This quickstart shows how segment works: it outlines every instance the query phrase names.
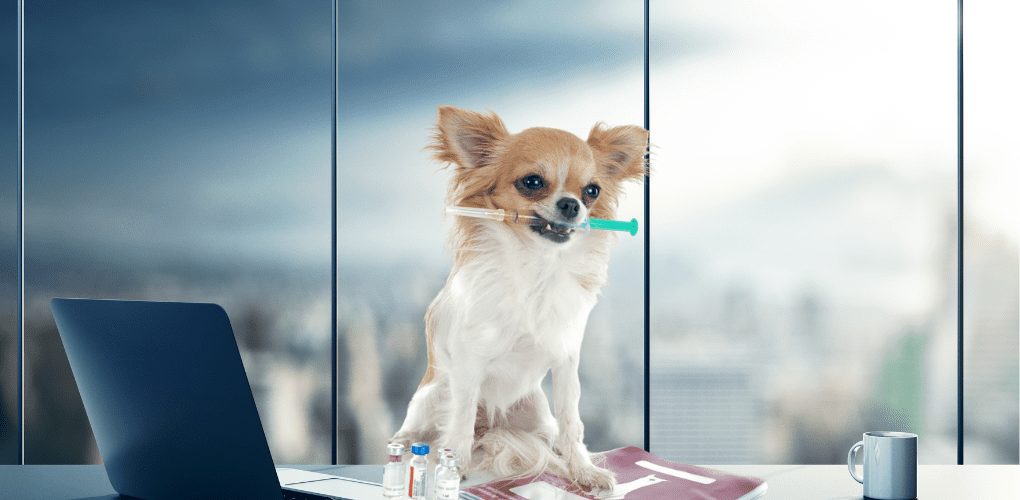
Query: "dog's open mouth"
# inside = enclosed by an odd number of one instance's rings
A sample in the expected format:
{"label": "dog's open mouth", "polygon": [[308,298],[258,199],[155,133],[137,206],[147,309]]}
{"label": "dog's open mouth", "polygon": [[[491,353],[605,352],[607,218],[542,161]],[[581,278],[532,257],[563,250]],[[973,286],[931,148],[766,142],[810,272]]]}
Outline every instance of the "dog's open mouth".
{"label": "dog's open mouth", "polygon": [[550,221],[540,218],[530,225],[531,230],[543,237],[551,241],[558,243],[562,243],[568,241],[575,230],[573,226]]}

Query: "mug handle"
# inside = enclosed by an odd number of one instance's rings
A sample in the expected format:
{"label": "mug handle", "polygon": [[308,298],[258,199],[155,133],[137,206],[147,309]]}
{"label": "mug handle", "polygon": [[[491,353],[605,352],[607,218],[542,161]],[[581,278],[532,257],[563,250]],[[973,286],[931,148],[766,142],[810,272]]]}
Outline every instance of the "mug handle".
{"label": "mug handle", "polygon": [[859,441],[849,450],[847,458],[848,466],[849,471],[851,476],[859,483],[863,484],[863,478],[857,475],[855,467],[856,463],[856,453],[858,449],[863,448],[863,441]]}

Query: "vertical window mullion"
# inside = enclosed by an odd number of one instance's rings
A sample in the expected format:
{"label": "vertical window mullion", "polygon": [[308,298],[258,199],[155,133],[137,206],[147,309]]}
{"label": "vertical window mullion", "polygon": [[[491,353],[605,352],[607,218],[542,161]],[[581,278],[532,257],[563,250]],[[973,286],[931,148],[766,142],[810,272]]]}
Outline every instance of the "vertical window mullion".
{"label": "vertical window mullion", "polygon": [[964,461],[964,409],[963,405],[964,391],[964,298],[963,294],[964,288],[964,126],[963,25],[963,0],[958,0],[957,51],[957,202],[957,363],[957,464],[962,465]]}
{"label": "vertical window mullion", "polygon": [[[644,181],[644,296],[643,310],[644,318],[643,386],[644,390],[643,420],[644,428],[644,449],[650,452],[650,321],[650,198],[650,188],[648,171],[646,170]],[[649,50],[649,0],[644,0],[644,49],[643,53],[644,117],[643,125],[650,135]],[[650,151],[646,156],[646,169],[650,168]]]}

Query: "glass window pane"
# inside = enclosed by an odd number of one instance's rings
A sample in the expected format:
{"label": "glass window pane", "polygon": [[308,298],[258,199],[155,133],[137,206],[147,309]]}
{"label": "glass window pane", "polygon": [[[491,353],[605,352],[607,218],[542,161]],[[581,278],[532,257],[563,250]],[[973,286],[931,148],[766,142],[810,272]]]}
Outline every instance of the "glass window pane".
{"label": "glass window pane", "polygon": [[651,420],[652,452],[689,463],[843,463],[847,449],[867,430],[911,430],[921,435],[919,457],[922,463],[955,463],[955,4],[914,1],[831,3],[792,0],[767,2],[651,2],[651,125],[653,145],[651,283]]}
{"label": "glass window pane", "polygon": [[[340,463],[378,463],[384,459],[384,443],[402,423],[407,405],[426,367],[423,318],[427,306],[443,285],[452,260],[445,240],[450,224],[442,215],[450,172],[442,169],[423,148],[428,144],[439,104],[499,113],[512,133],[535,125],[562,128],[584,138],[597,120],[613,125],[642,124],[642,2],[641,1],[483,3],[464,1],[427,3],[341,2],[339,17],[340,72],[338,197],[339,223],[339,275]],[[639,237],[618,237],[609,267],[609,282],[589,320],[581,360],[581,409],[587,444],[595,450],[642,443],[642,270],[643,238]],[[620,218],[642,217],[643,189],[636,183],[629,188],[618,211]]]}
{"label": "glass window pane", "polygon": [[0,464],[18,463],[17,444],[19,437],[17,414],[17,234],[18,145],[17,118],[17,48],[16,1],[6,0],[0,3],[0,118],[0,213]]}
{"label": "glass window pane", "polygon": [[965,463],[1018,463],[1020,456],[1020,428],[1018,422],[1020,407],[1020,331],[1018,285],[1018,241],[1020,237],[1017,215],[1020,211],[1020,149],[1016,141],[1016,121],[1020,113],[1020,71],[1015,64],[1004,64],[1020,45],[1020,36],[1010,21],[1020,17],[1020,8],[1013,2],[989,0],[968,1],[965,5],[965,205],[964,345]]}
{"label": "glass window pane", "polygon": [[283,462],[328,462],[330,457],[330,134],[331,64],[329,2],[234,1],[153,3],[106,1],[32,1],[28,11],[28,204],[27,208],[28,392],[28,462],[33,463],[79,463],[99,460],[49,309],[49,300],[56,295],[215,302],[224,306],[231,319],[275,460]]}

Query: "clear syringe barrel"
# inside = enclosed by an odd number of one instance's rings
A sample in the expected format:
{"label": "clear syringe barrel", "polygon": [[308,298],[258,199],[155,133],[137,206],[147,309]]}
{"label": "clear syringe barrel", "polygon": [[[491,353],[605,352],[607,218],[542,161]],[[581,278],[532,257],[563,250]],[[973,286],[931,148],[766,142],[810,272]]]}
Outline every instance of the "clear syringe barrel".
{"label": "clear syringe barrel", "polygon": [[497,221],[503,221],[506,217],[506,212],[502,209],[494,209],[454,206],[448,206],[446,209],[446,215],[452,215],[486,219]]}
{"label": "clear syringe barrel", "polygon": [[494,209],[470,207],[452,206],[446,208],[446,215],[452,215],[492,220],[496,221],[523,224],[533,224],[541,222],[540,217],[519,214],[516,210],[507,211],[503,209]]}

